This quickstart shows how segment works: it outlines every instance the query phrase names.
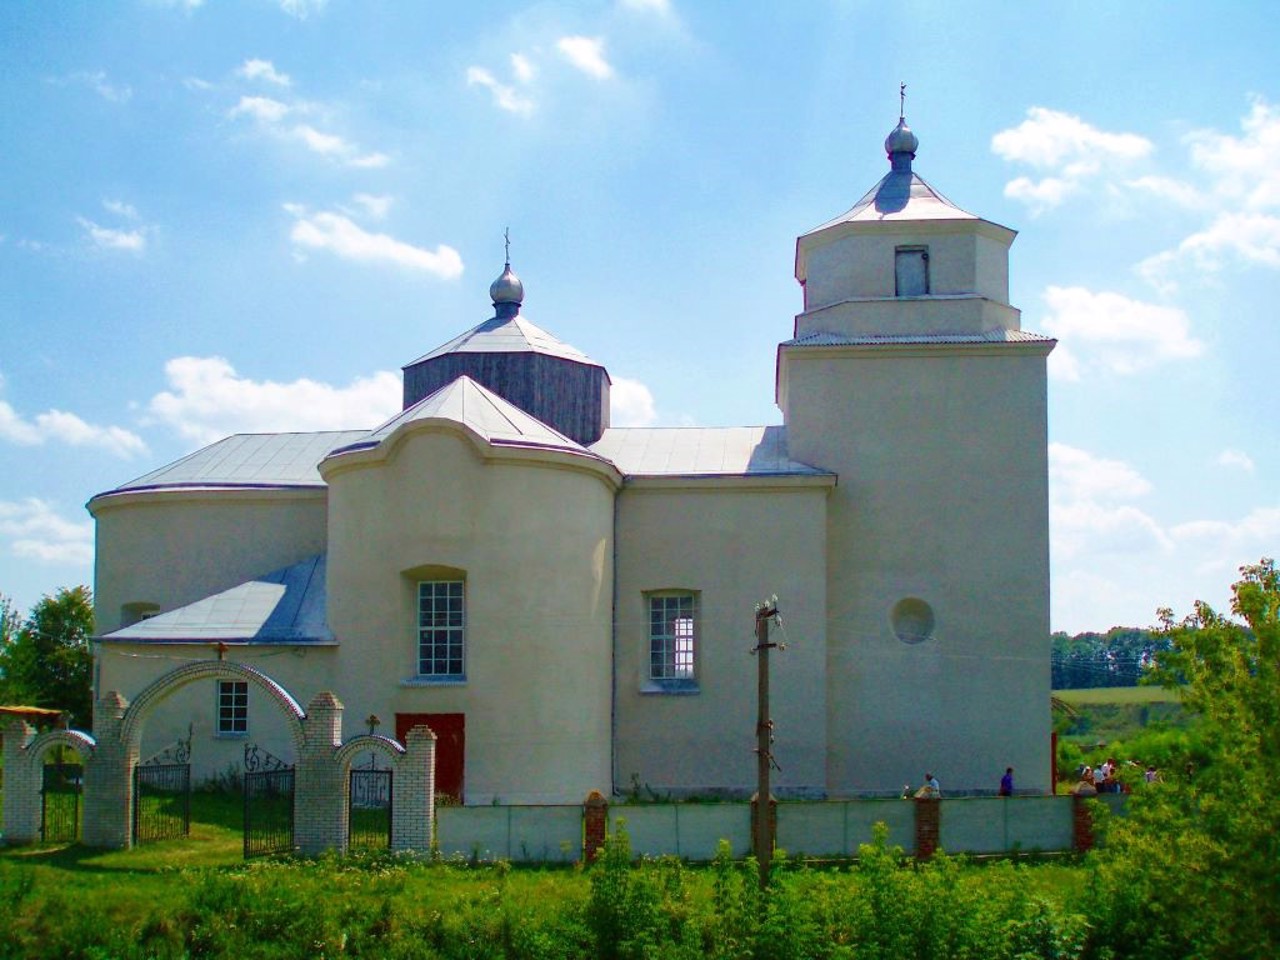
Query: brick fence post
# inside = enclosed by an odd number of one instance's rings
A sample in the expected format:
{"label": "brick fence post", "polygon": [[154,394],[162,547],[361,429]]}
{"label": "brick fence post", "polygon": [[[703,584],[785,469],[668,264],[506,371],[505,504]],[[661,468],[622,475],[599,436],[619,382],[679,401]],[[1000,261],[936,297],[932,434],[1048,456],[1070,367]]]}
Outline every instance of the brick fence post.
{"label": "brick fence post", "polygon": [[1073,850],[1078,853],[1086,853],[1093,848],[1095,840],[1093,825],[1092,797],[1077,794],[1072,796],[1072,830]]}
{"label": "brick fence post", "polygon": [[117,692],[109,691],[93,707],[93,728],[96,746],[91,757],[86,760],[83,803],[83,841],[86,846],[113,849],[127,849],[133,844],[134,771],[139,759],[139,739],[127,735],[123,725],[129,703]]}
{"label": "brick fence post", "polygon": [[584,827],[583,854],[585,862],[594,863],[606,841],[608,814],[608,801],[599,790],[592,790],[584,802]]}
{"label": "brick fence post", "polygon": [[12,718],[3,729],[4,775],[3,815],[0,819],[0,834],[7,843],[32,843],[39,839],[41,800],[41,783],[35,778],[43,773],[26,753],[28,745],[34,740],[36,733],[34,727],[19,718]]}
{"label": "brick fence post", "polygon": [[295,765],[294,826],[296,847],[302,854],[310,856],[329,850],[345,851],[349,785],[335,754],[340,745],[344,706],[332,692],[322,690],[309,702],[303,723],[304,745]]}
{"label": "brick fence post", "polygon": [[922,797],[914,799],[915,856],[916,860],[927,860],[935,854],[940,845],[940,800],[936,798]]}
{"label": "brick fence post", "polygon": [[390,847],[393,852],[427,852],[432,848],[434,837],[434,787],[436,736],[426,725],[412,727],[406,734],[404,742],[405,753],[396,765],[393,781],[392,834]]}

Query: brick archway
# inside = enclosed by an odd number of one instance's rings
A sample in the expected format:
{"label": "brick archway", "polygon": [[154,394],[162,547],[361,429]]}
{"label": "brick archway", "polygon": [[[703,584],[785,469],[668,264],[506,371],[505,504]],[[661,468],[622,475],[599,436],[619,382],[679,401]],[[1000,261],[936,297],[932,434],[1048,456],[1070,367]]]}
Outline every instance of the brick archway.
{"label": "brick archway", "polygon": [[154,708],[174,693],[192,683],[207,679],[226,679],[246,681],[267,695],[268,699],[275,704],[289,721],[287,725],[296,754],[300,755],[305,742],[303,723],[307,715],[291,694],[275,680],[253,667],[231,661],[211,660],[191,663],[179,667],[155,680],[130,703],[121,721],[120,739],[131,754],[136,754],[140,747],[141,734],[147,717]]}

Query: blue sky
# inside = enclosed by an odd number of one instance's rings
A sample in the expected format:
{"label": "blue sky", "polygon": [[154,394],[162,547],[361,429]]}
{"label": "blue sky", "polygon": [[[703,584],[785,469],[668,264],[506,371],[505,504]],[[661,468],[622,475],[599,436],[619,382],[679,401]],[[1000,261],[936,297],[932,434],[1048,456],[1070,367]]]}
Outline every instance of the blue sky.
{"label": "blue sky", "polygon": [[795,237],[849,208],[888,169],[881,143],[897,119],[899,81],[907,81],[907,120],[921,140],[915,169],[959,206],[1019,231],[1011,256],[1011,298],[1027,329],[1060,338],[1049,367],[1053,628],[1073,631],[1152,623],[1159,605],[1186,612],[1195,598],[1223,606],[1239,565],[1276,554],[1280,536],[1280,427],[1273,387],[1280,347],[1280,23],[1266,4],[820,2],[715,4],[676,0],[451,4],[383,0],[122,0],[110,3],[0,3],[0,589],[23,613],[44,593],[92,579],[93,530],[85,500],[231,432],[371,427],[399,409],[399,367],[491,315],[486,290],[501,269],[506,226],[529,318],[606,365],[615,379],[615,424],[775,424],[774,355],[802,301],[792,274]]}

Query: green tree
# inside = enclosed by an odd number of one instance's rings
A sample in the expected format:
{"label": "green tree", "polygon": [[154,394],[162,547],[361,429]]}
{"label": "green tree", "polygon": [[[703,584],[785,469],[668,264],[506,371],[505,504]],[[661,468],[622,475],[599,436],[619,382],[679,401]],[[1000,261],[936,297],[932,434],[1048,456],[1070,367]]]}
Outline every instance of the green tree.
{"label": "green tree", "polygon": [[1100,938],[1121,955],[1143,957],[1280,956],[1280,808],[1274,794],[1280,770],[1280,576],[1272,559],[1242,568],[1242,579],[1233,586],[1232,619],[1201,603],[1181,622],[1161,611],[1172,649],[1158,656],[1155,676],[1167,686],[1179,686],[1184,707],[1194,714],[1200,763],[1163,772],[1165,780],[1135,792],[1125,816],[1114,818],[1107,830],[1107,849],[1098,857],[1095,895]]}
{"label": "green tree", "polygon": [[92,594],[87,586],[60,589],[55,596],[45,596],[34,606],[25,622],[18,626],[9,602],[3,603],[0,631],[0,691],[9,702],[67,711],[73,726],[87,729],[91,722],[92,700],[92,653],[89,642],[93,632]]}

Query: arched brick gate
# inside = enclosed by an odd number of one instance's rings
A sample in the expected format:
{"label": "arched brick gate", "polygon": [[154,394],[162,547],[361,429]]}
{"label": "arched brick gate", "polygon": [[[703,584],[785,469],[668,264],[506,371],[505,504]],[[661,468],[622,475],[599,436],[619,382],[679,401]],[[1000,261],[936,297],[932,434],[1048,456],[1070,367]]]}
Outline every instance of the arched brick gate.
{"label": "arched brick gate", "polygon": [[74,731],[54,731],[38,736],[28,723],[16,719],[5,728],[4,836],[11,842],[33,842],[39,838],[39,780],[44,753],[60,743],[73,747],[85,759],[83,843],[92,846],[117,849],[132,846],[134,770],[138,763],[142,731],[151,710],[178,690],[197,681],[214,678],[244,680],[261,690],[284,713],[296,753],[295,812],[295,844],[304,855],[346,848],[348,829],[348,774],[352,758],[359,750],[374,748],[387,755],[396,771],[391,843],[392,851],[429,850],[433,833],[435,735],[421,726],[410,730],[403,745],[382,737],[358,736],[344,744],[341,739],[343,705],[331,691],[318,692],[304,711],[286,689],[256,668],[231,661],[215,660],[185,664],[153,681],[131,704],[115,691],[106,693],[94,706],[94,736]]}

